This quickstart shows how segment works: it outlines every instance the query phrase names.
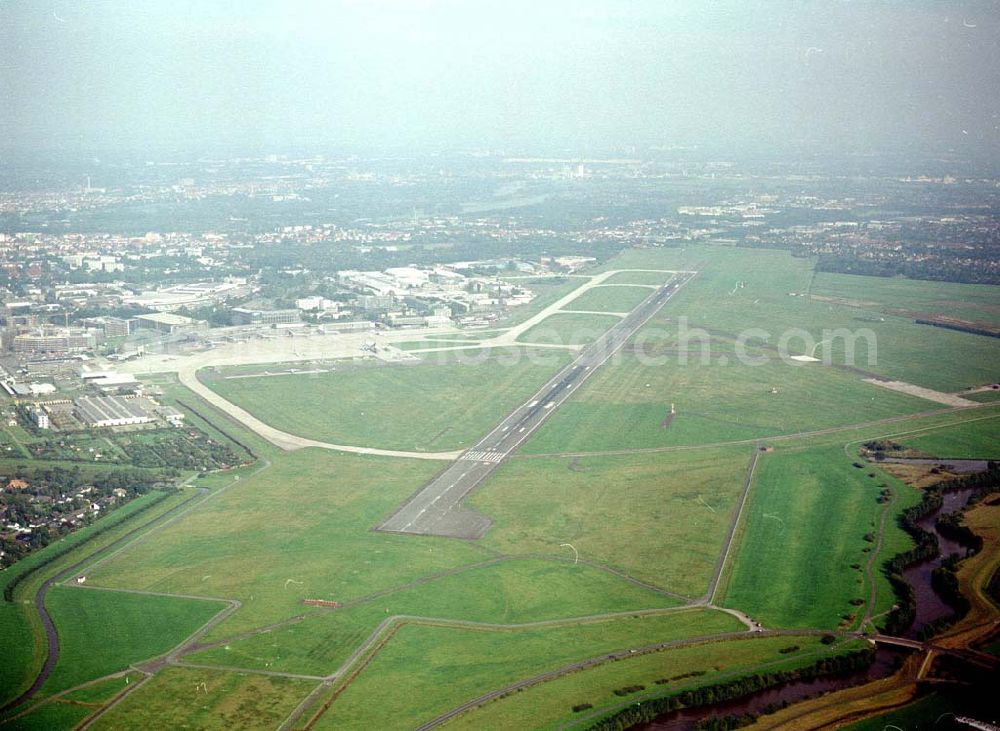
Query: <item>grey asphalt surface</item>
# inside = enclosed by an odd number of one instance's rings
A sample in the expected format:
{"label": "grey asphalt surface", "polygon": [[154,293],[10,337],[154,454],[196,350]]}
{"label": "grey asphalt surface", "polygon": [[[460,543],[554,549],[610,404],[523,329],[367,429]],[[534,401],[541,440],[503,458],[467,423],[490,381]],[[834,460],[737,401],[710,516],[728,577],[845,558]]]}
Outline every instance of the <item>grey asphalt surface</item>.
{"label": "grey asphalt surface", "polygon": [[463,454],[375,529],[384,532],[476,539],[482,537],[491,525],[490,519],[461,505],[463,499],[489,476],[563,403],[581,386],[590,375],[620,349],[694,274],[685,273],[678,275],[664,286],[659,288],[593,343],[583,348],[575,359],[556,374],[530,399],[512,412],[481,440]]}

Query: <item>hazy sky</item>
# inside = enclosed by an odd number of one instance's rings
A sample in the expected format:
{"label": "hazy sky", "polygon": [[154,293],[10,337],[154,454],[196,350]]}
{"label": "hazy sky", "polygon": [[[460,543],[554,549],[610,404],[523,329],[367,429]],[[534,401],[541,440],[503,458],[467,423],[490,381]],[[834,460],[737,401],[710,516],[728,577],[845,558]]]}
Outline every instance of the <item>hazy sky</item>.
{"label": "hazy sky", "polygon": [[700,144],[725,148],[848,150],[920,145],[996,156],[1000,141],[1000,2],[996,0],[760,0],[337,0],[290,2],[155,0],[0,0],[0,144],[25,151],[36,147],[91,148],[226,145],[250,150],[341,146],[467,148],[611,147],[632,144]]}

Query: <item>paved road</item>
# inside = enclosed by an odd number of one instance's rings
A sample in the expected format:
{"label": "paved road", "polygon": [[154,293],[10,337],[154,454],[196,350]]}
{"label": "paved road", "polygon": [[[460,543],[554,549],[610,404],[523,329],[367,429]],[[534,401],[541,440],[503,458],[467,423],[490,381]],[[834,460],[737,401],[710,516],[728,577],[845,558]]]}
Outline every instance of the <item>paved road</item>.
{"label": "paved road", "polygon": [[556,374],[531,398],[512,412],[486,436],[443,471],[384,522],[377,526],[376,530],[387,532],[455,537],[473,539],[481,537],[491,525],[490,519],[461,505],[462,500],[488,477],[511,454],[562,404],[644,324],[692,277],[694,273],[681,273],[663,287],[658,288],[646,299],[593,343],[582,349],[575,359]]}
{"label": "paved road", "polygon": [[275,428],[267,424],[240,407],[224,398],[201,382],[195,374],[201,366],[199,362],[181,364],[177,369],[179,382],[217,409],[233,418],[238,422],[282,449],[289,451],[310,447],[314,447],[338,451],[372,455],[430,460],[453,460],[461,451],[437,452],[421,452],[383,449],[351,445],[340,445],[301,437]]}
{"label": "paved road", "polygon": [[[402,458],[449,461],[456,459],[462,450],[434,452],[408,451],[331,443],[302,437],[272,427],[223,397],[199,381],[196,374],[199,369],[211,365],[239,365],[324,359],[357,355],[373,333],[366,332],[299,338],[283,338],[245,343],[228,343],[210,351],[181,357],[174,355],[151,356],[118,366],[131,373],[176,372],[181,383],[216,408],[285,451],[312,447],[352,453]],[[604,285],[604,281],[622,272],[643,272],[650,271],[671,274],[673,270],[623,269],[606,271],[589,277],[588,281],[523,322],[480,344],[457,345],[445,348],[437,347],[412,351],[409,355],[454,349],[524,345],[516,341],[520,335],[592,288]],[[389,342],[411,339],[418,335],[426,337],[454,335],[460,332],[452,328],[428,328],[417,331],[406,330],[378,333]],[[532,347],[566,347],[561,345],[532,344]],[[681,272],[682,277],[689,278],[694,272]]]}

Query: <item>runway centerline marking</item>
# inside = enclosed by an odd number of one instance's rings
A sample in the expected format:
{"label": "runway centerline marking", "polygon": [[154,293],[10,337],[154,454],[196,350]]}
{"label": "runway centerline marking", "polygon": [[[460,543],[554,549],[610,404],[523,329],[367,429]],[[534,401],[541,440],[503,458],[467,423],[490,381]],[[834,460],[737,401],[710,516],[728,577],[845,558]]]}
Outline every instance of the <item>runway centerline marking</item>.
{"label": "runway centerline marking", "polygon": [[[679,279],[675,277],[653,293],[594,342],[580,350],[578,356],[558,372],[526,403],[514,409],[477,443],[457,457],[455,461],[375,529],[384,531],[405,532],[475,539],[481,537],[492,523],[488,518],[462,506],[462,502],[468,494],[477,488],[544,423],[555,410],[569,399],[572,391],[604,364],[694,276],[694,272],[687,272]],[[428,506],[437,505],[441,497],[447,497],[447,507],[424,516]],[[474,466],[455,477],[463,462]],[[413,509],[423,504],[424,508],[414,516]]]}

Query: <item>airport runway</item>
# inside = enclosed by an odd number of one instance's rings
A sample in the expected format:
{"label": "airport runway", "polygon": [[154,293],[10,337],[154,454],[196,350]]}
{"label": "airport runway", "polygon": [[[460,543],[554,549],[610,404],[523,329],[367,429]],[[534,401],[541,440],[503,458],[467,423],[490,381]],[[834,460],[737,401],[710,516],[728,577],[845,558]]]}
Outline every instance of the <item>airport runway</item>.
{"label": "airport runway", "polygon": [[544,422],[546,418],[571,396],[597,368],[601,366],[687,282],[693,277],[694,273],[680,273],[664,286],[659,288],[596,341],[585,347],[573,361],[562,369],[530,399],[512,412],[478,443],[466,451],[386,520],[375,528],[379,531],[423,535],[432,535],[473,539],[482,537],[491,525],[490,519],[461,505],[464,498],[477,487]]}

